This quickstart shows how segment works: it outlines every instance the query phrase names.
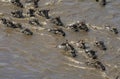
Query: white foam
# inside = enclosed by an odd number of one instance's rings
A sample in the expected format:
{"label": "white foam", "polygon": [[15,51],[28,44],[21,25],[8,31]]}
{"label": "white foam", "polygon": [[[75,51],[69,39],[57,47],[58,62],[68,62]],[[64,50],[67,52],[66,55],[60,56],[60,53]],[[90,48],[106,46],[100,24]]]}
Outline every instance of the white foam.
{"label": "white foam", "polygon": [[79,66],[67,63],[66,64],[72,67],[78,68],[81,69],[86,69],[90,70],[94,68],[90,68]]}
{"label": "white foam", "polygon": [[45,30],[45,28],[39,27],[32,27],[32,29],[39,30]]}
{"label": "white foam", "polygon": [[66,47],[61,45],[60,45],[56,46],[61,49],[64,49]]}
{"label": "white foam", "polygon": [[48,6],[58,4],[61,2],[62,2],[62,0],[54,1],[52,0],[44,4]]}
{"label": "white foam", "polygon": [[5,2],[10,2],[12,0],[0,0],[0,1]]}
{"label": "white foam", "polygon": [[68,60],[77,64],[83,64],[83,62],[81,62],[69,57],[66,57]]}

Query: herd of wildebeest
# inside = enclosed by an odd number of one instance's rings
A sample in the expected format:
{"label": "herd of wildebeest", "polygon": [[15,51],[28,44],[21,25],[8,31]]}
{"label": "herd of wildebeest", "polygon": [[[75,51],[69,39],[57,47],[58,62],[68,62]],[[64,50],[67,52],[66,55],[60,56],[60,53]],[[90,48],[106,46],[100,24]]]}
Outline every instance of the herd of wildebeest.
{"label": "herd of wildebeest", "polygon": [[[87,24],[83,21],[83,22],[78,21],[74,23],[69,25],[65,25],[61,20],[60,16],[56,17],[53,17],[49,15],[49,11],[51,10],[48,9],[36,10],[36,8],[39,8],[38,2],[40,1],[38,0],[26,0],[27,3],[33,3],[34,7],[35,8],[29,8],[27,12],[27,16],[31,17],[35,17],[31,19],[30,19],[28,23],[31,25],[37,26],[39,27],[43,26],[35,16],[37,15],[48,20],[54,25],[58,27],[56,28],[57,27],[53,28],[47,29],[47,31],[56,35],[59,35],[65,37],[66,35],[65,31],[62,29],[67,29],[71,30],[75,32],[81,32],[79,31],[88,32],[90,31],[90,29]],[[72,43],[69,42],[69,40],[66,40],[66,41],[56,47],[63,49],[66,52],[71,55],[72,58],[77,57],[77,52],[75,46],[81,50],[83,50],[89,60],[92,60],[88,62],[86,62],[87,65],[97,69],[100,70],[105,71],[106,69],[104,64],[99,60],[97,54],[95,53],[97,52],[91,49],[88,49],[87,45],[86,47],[86,43],[85,40],[80,40],[76,42]],[[2,24],[7,27],[15,29],[19,29],[23,34],[30,35],[32,36],[33,34],[33,32],[29,29],[22,26],[22,24],[15,22],[12,21],[3,17],[0,19]],[[106,45],[105,45],[104,41],[95,41],[93,45],[101,50],[106,51],[107,49]],[[9,13],[13,16],[11,17],[18,18],[25,18],[24,14],[23,16],[23,11],[21,10],[14,10],[16,11],[11,11],[11,13]],[[17,7],[21,8],[25,8],[23,4],[22,4],[20,0],[11,0],[11,4],[12,4]],[[114,34],[118,34],[119,33],[116,27],[109,26],[105,26],[106,28],[107,29]],[[96,0],[96,2],[101,2],[99,3],[103,6],[105,6],[107,2],[106,0]]]}

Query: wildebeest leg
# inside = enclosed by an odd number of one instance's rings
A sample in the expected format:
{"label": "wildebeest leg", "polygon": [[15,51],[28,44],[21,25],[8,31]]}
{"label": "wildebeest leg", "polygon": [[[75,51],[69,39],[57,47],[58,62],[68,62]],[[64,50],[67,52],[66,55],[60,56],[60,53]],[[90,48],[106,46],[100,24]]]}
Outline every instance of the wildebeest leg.
{"label": "wildebeest leg", "polygon": [[100,5],[105,6],[107,4],[106,0],[101,0]]}

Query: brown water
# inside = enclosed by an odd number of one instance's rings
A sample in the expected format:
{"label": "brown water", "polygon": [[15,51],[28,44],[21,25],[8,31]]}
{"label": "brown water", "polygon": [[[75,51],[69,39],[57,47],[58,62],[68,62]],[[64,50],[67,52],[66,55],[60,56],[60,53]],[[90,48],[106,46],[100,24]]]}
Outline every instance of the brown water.
{"label": "brown water", "polygon": [[[97,3],[93,0],[64,0],[60,2],[58,2],[58,0],[41,0],[39,4],[40,8],[50,9],[50,12],[51,16],[61,16],[62,21],[66,24],[69,24],[73,22],[80,21],[84,20],[92,26],[89,26],[90,30],[90,32],[89,33],[85,33],[81,32],[77,33],[73,32],[74,31],[65,30],[67,36],[65,38],[63,37],[55,36],[51,34],[44,30],[36,30],[32,26],[27,23],[27,19],[18,19],[12,18],[10,14],[9,13],[13,10],[18,9],[14,6],[13,6],[8,2],[4,2],[0,1],[0,13],[4,13],[4,17],[8,17],[12,20],[16,22],[19,22],[23,24],[23,26],[30,28],[34,32],[34,36],[27,36],[15,30],[5,27],[1,24],[0,25],[0,79],[114,79],[118,76],[120,76],[120,34],[116,35],[113,34],[103,28],[104,25],[108,24],[112,26],[116,26],[119,31],[120,23],[120,0],[108,0],[109,2],[106,7],[100,7],[98,3]],[[84,63],[87,59],[80,53],[82,53],[81,49],[77,54],[78,55],[75,59],[69,56],[65,56],[60,49],[56,48],[56,46],[64,41],[65,39],[69,39],[69,41],[76,41],[80,39],[84,39],[91,47],[92,48],[97,51],[97,54],[100,61],[105,65],[106,69],[106,71],[104,72],[91,68],[85,65]],[[104,41],[108,49],[107,51],[102,51],[93,47],[93,41],[95,41],[96,40],[100,40]],[[44,19],[40,17],[37,18],[42,22],[47,22],[47,25],[46,25],[42,27],[48,28],[53,27],[52,24],[51,24]],[[53,2],[51,3],[53,4],[47,5],[46,4],[51,1]],[[24,0],[22,1],[24,4]],[[24,12],[26,11],[25,9]]]}

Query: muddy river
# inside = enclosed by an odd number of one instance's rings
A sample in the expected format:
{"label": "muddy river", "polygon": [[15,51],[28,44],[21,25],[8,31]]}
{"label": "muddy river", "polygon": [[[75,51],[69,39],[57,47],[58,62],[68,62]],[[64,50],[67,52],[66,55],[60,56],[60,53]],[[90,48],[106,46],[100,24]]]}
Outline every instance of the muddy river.
{"label": "muddy river", "polygon": [[[28,36],[10,28],[5,27],[4,25],[0,24],[0,79],[119,79],[120,73],[120,33],[116,35],[105,29],[104,28],[105,25],[110,25],[114,27],[117,27],[119,32],[120,32],[120,0],[108,0],[108,4],[104,7],[102,7],[94,0],[40,0],[39,4],[39,8],[42,9],[50,9],[50,15],[53,16],[60,16],[62,20],[65,25],[70,24],[77,21],[81,21],[85,20],[85,22],[91,25],[89,26],[90,30],[88,33],[80,32],[72,32],[74,31],[63,29],[66,33],[66,37],[58,36],[54,35],[50,33],[45,30],[40,30],[39,27],[33,26],[27,23],[29,18],[18,19],[11,16],[10,12],[14,10],[19,9],[11,4],[10,4],[9,0],[0,0],[0,17],[4,17],[8,18],[13,21],[21,23],[24,26],[29,28],[34,32],[33,36]],[[88,60],[81,54],[83,50],[78,50],[81,51],[77,53],[78,57],[74,58],[70,56],[64,55],[62,50],[56,47],[58,45],[65,41],[67,39],[70,41],[77,41],[80,39],[82,39],[89,43],[89,46],[96,51],[99,59],[105,66],[106,67],[106,71],[102,71],[86,66],[85,63]],[[92,43],[96,40],[100,40],[104,41],[107,48],[107,50],[106,51],[100,50],[94,47]],[[41,17],[36,17],[40,20],[39,21],[44,23],[44,28],[50,28],[55,27],[45,19]],[[25,0],[21,0],[21,1],[25,6]],[[24,13],[26,13],[26,9],[23,9]]]}

